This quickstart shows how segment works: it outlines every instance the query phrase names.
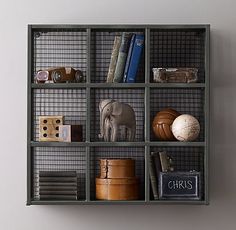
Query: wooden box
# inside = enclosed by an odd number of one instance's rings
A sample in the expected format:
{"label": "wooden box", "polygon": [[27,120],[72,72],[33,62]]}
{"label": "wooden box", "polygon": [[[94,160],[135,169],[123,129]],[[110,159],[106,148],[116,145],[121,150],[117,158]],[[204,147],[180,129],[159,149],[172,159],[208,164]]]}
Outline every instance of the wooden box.
{"label": "wooden box", "polygon": [[131,159],[100,159],[100,170],[101,170],[100,174],[100,178],[130,178],[135,177],[135,160]]}
{"label": "wooden box", "polygon": [[138,179],[136,178],[113,179],[108,179],[96,178],[96,199],[103,200],[134,200],[138,199]]}

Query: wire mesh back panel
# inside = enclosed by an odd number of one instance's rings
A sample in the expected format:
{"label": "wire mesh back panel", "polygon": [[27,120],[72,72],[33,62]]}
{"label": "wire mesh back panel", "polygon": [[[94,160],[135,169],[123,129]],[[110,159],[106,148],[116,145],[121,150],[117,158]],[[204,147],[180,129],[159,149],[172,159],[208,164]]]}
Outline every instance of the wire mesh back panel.
{"label": "wire mesh back panel", "polygon": [[143,200],[145,196],[145,173],[144,152],[145,152],[144,147],[92,147],[90,153],[90,169],[91,185],[90,183],[91,200],[95,200],[97,198],[95,197],[96,191],[95,182],[95,178],[100,176],[100,159],[108,159],[131,158],[135,160],[135,174],[137,178],[138,176],[139,182],[139,200]]}
{"label": "wire mesh back panel", "polygon": [[[136,121],[136,132],[135,141],[144,141],[144,89],[92,89],[91,92],[91,141],[104,141],[100,139],[99,140],[100,126],[100,119],[99,104],[102,100],[107,99],[113,99],[120,102],[128,104],[132,107],[135,113]],[[127,141],[127,139],[123,138],[121,133],[125,131],[123,126],[120,129],[119,137],[118,141]]]}
{"label": "wire mesh back panel", "polygon": [[85,152],[85,148],[81,147],[34,147],[33,150],[33,192],[33,200],[39,200],[39,171],[77,171],[78,199],[81,200],[85,200],[86,193],[85,191],[86,169]]}
{"label": "wire mesh back panel", "polygon": [[75,125],[82,125],[83,131],[83,141],[85,141],[86,123],[86,93],[85,89],[33,89],[33,118],[34,126],[33,135],[34,141],[39,141],[39,116],[52,116],[52,115],[56,116],[60,115],[64,116],[64,124]]}
{"label": "wire mesh back panel", "polygon": [[73,29],[47,29],[43,30],[34,30],[34,50],[33,55],[34,63],[34,76],[37,71],[45,69],[51,67],[72,67],[76,69],[80,69],[83,73],[84,76],[86,76],[86,69],[87,65],[86,61],[87,43],[87,34],[85,30]]}
{"label": "wire mesh back panel", "polygon": [[[166,88],[162,89],[151,89],[150,111],[151,127],[151,131],[152,129],[152,122],[157,112],[167,108],[171,108],[177,111],[182,114],[189,114],[197,118],[200,124],[200,132],[199,137],[195,141],[204,141],[204,123],[205,125],[204,118],[204,90],[200,88],[177,88],[175,89]],[[151,140],[157,140],[154,135],[153,130],[150,135]]]}
{"label": "wire mesh back panel", "polygon": [[[144,34],[144,30],[132,30],[128,29],[104,30],[99,29],[97,30],[92,30],[91,37],[91,82],[96,83],[94,82],[99,83],[106,82],[108,70],[109,70],[109,66],[112,52],[114,41],[115,36],[122,36],[122,32],[128,32],[132,33],[143,32]],[[144,51],[145,49],[143,48],[142,56],[140,62],[136,79],[136,82],[144,82],[145,80],[145,59]]]}
{"label": "wire mesh back panel", "polygon": [[187,172],[195,170],[195,171],[200,172],[201,182],[200,187],[201,195],[201,199],[204,200],[204,183],[205,185],[204,178],[204,148],[202,147],[151,147],[151,151],[154,152],[166,151],[168,156],[170,156],[173,161],[174,172],[175,171],[183,171]]}
{"label": "wire mesh back panel", "polygon": [[[205,30],[203,29],[151,29],[150,36],[150,63],[151,71],[153,67],[154,68],[163,68],[190,67],[198,69],[198,82],[204,83],[205,79]],[[151,72],[151,77],[151,81],[153,81],[153,73]]]}

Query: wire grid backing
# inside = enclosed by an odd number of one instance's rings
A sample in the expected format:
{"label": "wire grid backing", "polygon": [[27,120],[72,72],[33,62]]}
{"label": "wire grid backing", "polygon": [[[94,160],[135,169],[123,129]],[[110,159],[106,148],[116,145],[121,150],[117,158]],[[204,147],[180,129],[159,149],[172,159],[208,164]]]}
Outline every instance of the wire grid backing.
{"label": "wire grid backing", "polygon": [[[135,141],[144,141],[144,108],[145,110],[144,101],[144,89],[91,89],[91,128],[90,135],[91,141],[103,141],[103,140],[99,138],[100,128],[100,119],[99,104],[102,100],[107,99],[111,99],[124,103],[129,104],[133,109],[135,113],[136,121],[136,134],[134,142]],[[124,139],[123,140],[121,136],[122,129],[124,133],[124,127],[121,127],[120,130],[119,137],[118,141],[128,141]]]}
{"label": "wire grid backing", "polygon": [[152,68],[166,68],[187,67],[198,68],[198,82],[205,83],[205,30],[203,29],[152,29],[150,33],[150,53],[151,81],[153,81],[153,77]]}
{"label": "wire grid backing", "polygon": [[[139,33],[141,32],[144,33],[144,29],[142,30],[119,29],[105,30],[101,30],[97,29],[99,30],[93,30],[91,34],[91,82],[101,83],[106,81],[111,57],[114,41],[115,36],[122,36],[122,32]],[[137,74],[136,78],[136,82],[145,82],[145,51],[144,53],[145,48],[143,46],[143,50],[141,58],[139,65]]]}
{"label": "wire grid backing", "polygon": [[201,194],[201,198],[204,199],[204,190],[205,186],[204,177],[205,172],[204,171],[204,148],[202,147],[151,147],[151,152],[155,152],[166,151],[168,156],[170,156],[173,162],[174,171],[183,171],[187,172],[195,170],[195,171],[200,172],[200,180],[201,180],[200,184],[201,184],[200,188]]}
{"label": "wire grid backing", "polygon": [[82,125],[83,135],[83,141],[85,141],[86,127],[86,89],[33,89],[33,120],[34,124],[33,137],[34,141],[39,141],[39,116],[57,116],[61,115],[64,116],[64,124],[73,125]]}
{"label": "wire grid backing", "polygon": [[46,69],[52,67],[72,67],[76,69],[80,69],[83,73],[84,76],[86,76],[87,59],[87,34],[85,30],[71,29],[47,29],[49,30],[34,31],[34,51],[33,55],[34,63],[34,77],[36,72],[40,70]]}
{"label": "wire grid backing", "polygon": [[180,88],[170,89],[165,88],[161,89],[151,89],[151,93],[150,97],[151,99],[150,103],[151,133],[150,137],[152,141],[158,139],[154,135],[152,128],[152,123],[157,112],[167,108],[171,108],[177,111],[182,114],[189,114],[197,118],[200,124],[200,132],[199,137],[195,141],[204,141],[204,126],[205,122],[204,115],[204,90],[199,88]]}
{"label": "wire grid backing", "polygon": [[85,200],[86,196],[85,188],[86,174],[86,165],[85,152],[85,148],[81,147],[34,147],[33,150],[33,195],[34,200],[39,200],[39,171],[76,171],[77,173],[78,195],[78,199]]}
{"label": "wire grid backing", "polygon": [[139,199],[142,200],[145,198],[145,161],[144,159],[145,151],[144,147],[91,147],[90,156],[90,172],[91,182],[90,186],[91,200],[95,200],[96,189],[95,182],[95,178],[100,176],[100,159],[111,159],[130,158],[135,160],[135,175],[139,180]]}

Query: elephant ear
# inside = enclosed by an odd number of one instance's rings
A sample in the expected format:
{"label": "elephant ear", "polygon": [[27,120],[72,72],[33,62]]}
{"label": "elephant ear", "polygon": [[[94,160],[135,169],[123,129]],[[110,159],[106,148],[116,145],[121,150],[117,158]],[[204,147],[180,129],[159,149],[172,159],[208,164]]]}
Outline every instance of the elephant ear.
{"label": "elephant ear", "polygon": [[122,110],[123,108],[122,103],[116,102],[115,101],[112,105],[112,115],[118,116],[122,114]]}

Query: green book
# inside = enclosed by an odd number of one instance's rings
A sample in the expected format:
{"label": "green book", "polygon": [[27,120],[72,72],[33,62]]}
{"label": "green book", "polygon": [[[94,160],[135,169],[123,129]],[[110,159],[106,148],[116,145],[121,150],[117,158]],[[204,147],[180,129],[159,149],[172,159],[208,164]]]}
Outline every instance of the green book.
{"label": "green book", "polygon": [[122,37],[121,43],[118,56],[117,62],[115,70],[113,82],[123,82],[123,78],[126,61],[128,54],[132,33],[123,32]]}

